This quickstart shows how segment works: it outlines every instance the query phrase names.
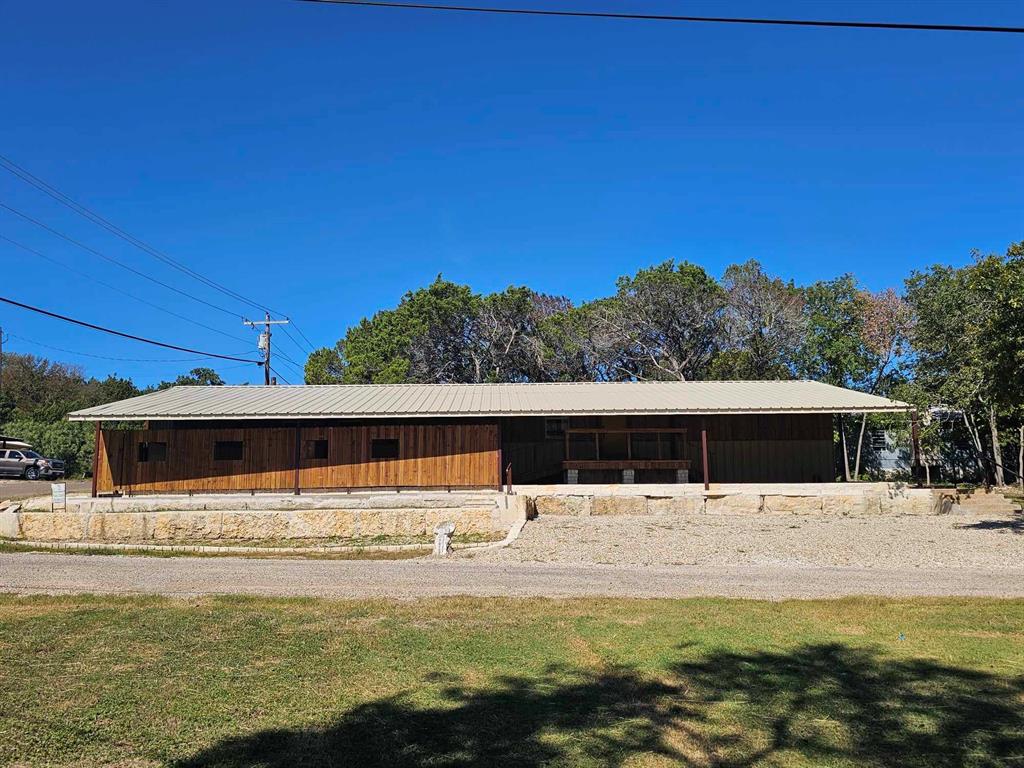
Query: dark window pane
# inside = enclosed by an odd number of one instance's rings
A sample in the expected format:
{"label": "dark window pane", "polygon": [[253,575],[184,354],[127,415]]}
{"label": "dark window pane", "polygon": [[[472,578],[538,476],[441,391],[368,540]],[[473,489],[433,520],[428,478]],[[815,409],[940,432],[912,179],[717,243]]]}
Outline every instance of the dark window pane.
{"label": "dark window pane", "polygon": [[550,439],[559,439],[564,438],[567,420],[564,418],[546,418],[544,423],[545,431],[545,438]]}
{"label": "dark window pane", "polygon": [[394,459],[399,457],[399,440],[394,438],[380,438],[371,440],[371,459]]}
{"label": "dark window pane", "polygon": [[214,445],[214,461],[233,461],[242,460],[243,456],[243,441],[216,441]]}
{"label": "dark window pane", "polygon": [[304,458],[309,459],[317,459],[322,460],[328,458],[328,440],[324,439],[310,440],[305,441],[303,450]]}
{"label": "dark window pane", "polygon": [[569,454],[568,458],[571,460],[594,460],[597,456],[595,438],[595,433],[570,433],[569,438]]}
{"label": "dark window pane", "polygon": [[162,462],[166,461],[167,451],[167,446],[166,442],[140,442],[138,445],[138,463],[157,462]]}

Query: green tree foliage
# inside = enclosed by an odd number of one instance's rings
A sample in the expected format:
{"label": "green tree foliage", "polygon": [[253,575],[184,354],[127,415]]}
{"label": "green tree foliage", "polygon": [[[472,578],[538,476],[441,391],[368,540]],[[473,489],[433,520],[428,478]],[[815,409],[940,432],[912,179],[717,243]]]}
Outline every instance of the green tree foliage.
{"label": "green tree foliage", "polygon": [[832,280],[816,282],[804,289],[805,334],[798,357],[797,367],[802,377],[845,387],[852,387],[865,380],[871,368],[870,356],[863,342],[865,295],[851,273]]}
{"label": "green tree foliage", "polygon": [[205,367],[198,367],[193,369],[187,374],[180,375],[174,381],[164,381],[157,385],[156,389],[161,390],[176,386],[220,386],[225,384],[224,380],[215,370]]}
{"label": "green tree foliage", "polygon": [[745,379],[791,379],[796,369],[806,325],[803,309],[804,299],[801,292],[794,284],[768,275],[755,259],[742,264],[729,266],[723,275],[722,284],[726,295],[725,334],[723,349],[712,368],[714,378]]}
{"label": "green tree foliage", "polygon": [[615,297],[593,302],[586,307],[590,325],[589,337],[595,366],[604,370],[605,378],[686,380],[703,378],[722,341],[727,296],[723,288],[698,265],[669,261],[618,279]]}
{"label": "green tree foliage", "polygon": [[[26,354],[5,353],[0,384],[0,433],[25,440],[42,454],[65,461],[68,475],[84,474],[91,470],[93,447],[93,424],[68,421],[66,417],[69,412],[144,394],[130,379],[111,375],[103,379],[87,378],[79,367],[65,364]],[[171,382],[164,382],[158,388],[180,384],[224,384],[217,371],[207,368],[197,368]]]}
{"label": "green tree foliage", "polygon": [[[914,357],[913,380],[937,403],[953,407],[960,414],[971,442],[980,473],[999,485],[1004,483],[1008,470],[1017,475],[1024,474],[1024,455],[1020,455],[1024,433],[1020,428],[1024,398],[1021,380],[1021,351],[1019,346],[1024,337],[1024,262],[1024,246],[1015,242],[1004,255],[975,255],[974,262],[962,268],[938,265],[911,275],[906,284],[907,300],[915,313],[911,341]],[[1019,457],[1016,469],[1007,468],[1002,449],[1015,440]],[[1012,441],[1005,440],[1002,431],[1011,426]]]}

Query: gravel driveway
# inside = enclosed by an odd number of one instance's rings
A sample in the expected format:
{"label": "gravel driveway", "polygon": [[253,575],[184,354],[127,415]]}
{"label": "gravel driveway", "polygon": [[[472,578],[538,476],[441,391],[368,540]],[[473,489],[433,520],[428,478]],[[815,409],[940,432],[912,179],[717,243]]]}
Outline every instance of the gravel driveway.
{"label": "gravel driveway", "polygon": [[518,540],[510,548],[466,553],[460,556],[488,563],[562,563],[649,566],[697,565],[722,566],[850,566],[877,569],[1024,568],[1024,518],[1018,516],[966,515],[924,516],[876,516],[848,517],[804,514],[752,515],[699,514],[691,515],[619,517],[542,517],[527,524]]}

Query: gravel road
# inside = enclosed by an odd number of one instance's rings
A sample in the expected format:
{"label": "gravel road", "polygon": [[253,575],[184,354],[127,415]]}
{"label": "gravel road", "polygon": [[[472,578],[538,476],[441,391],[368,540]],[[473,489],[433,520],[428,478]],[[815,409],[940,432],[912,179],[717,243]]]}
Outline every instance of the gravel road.
{"label": "gravel road", "polygon": [[402,599],[459,595],[529,597],[662,597],[719,596],[769,599],[837,597],[847,595],[1024,597],[1024,569],[874,569],[843,567],[746,566],[705,566],[642,567],[557,564],[490,564],[465,560],[431,561],[350,561],[252,560],[237,558],[163,558],[24,553],[0,554],[0,592],[59,594],[63,593],[152,594],[191,596],[226,593],[283,596],[297,595],[339,598],[385,597]]}

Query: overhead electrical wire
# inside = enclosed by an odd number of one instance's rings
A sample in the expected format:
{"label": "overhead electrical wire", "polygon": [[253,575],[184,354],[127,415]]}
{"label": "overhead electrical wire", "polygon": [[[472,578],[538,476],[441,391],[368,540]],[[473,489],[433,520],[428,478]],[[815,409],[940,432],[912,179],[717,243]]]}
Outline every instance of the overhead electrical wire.
{"label": "overhead electrical wire", "polygon": [[247,342],[250,340],[235,334],[231,334],[211,326],[205,324],[156,304],[99,279],[84,271],[34,249],[10,238],[0,234],[0,240],[7,242],[35,256],[79,275],[99,285],[137,301],[172,316],[202,328],[235,340]]}
{"label": "overhead electrical wire", "polygon": [[[119,227],[86,206],[78,202],[48,182],[33,174],[4,155],[0,155],[0,167],[70,209],[113,234],[152,256],[210,287],[240,302],[287,318],[284,314],[228,288],[167,255],[146,242]],[[316,348],[296,325],[295,330],[299,333],[312,352]],[[286,336],[304,355],[306,350],[286,331]],[[233,316],[238,316],[229,310],[218,307],[222,311],[227,312]]]}
{"label": "overhead electrical wire", "polygon": [[[153,359],[121,357],[100,355],[73,350],[46,344],[35,339],[8,332],[5,335],[31,345],[51,350],[73,355],[103,360],[123,362],[152,363],[170,363],[193,362],[205,359],[215,359],[213,358],[194,357],[186,358],[159,358]],[[244,366],[228,366],[229,369]],[[245,367],[251,364],[246,362]]]}
{"label": "overhead electrical wire", "polygon": [[242,315],[214,304],[168,284],[157,279],[85,244],[4,203],[0,202],[0,207],[80,248],[147,280],[170,290],[178,294],[235,318],[241,318]]}
{"label": "overhead electrical wire", "polygon": [[0,155],[0,166],[6,170],[55,200],[153,257],[212,288],[244,304],[277,314],[283,314],[232,290],[222,285],[158,250],[144,241],[122,229],[92,210],[74,200],[67,195],[15,163],[7,157]]}
{"label": "overhead electrical wire", "polygon": [[1024,34],[1024,27],[985,25],[909,23],[767,18],[721,17],[683,15],[585,11],[469,6],[390,2],[382,0],[298,0],[311,3],[389,8],[494,14],[651,21],[670,22],[819,27],[867,29],[902,30]]}
{"label": "overhead electrical wire", "polygon": [[272,367],[269,369],[282,381],[287,385],[290,385],[290,382],[286,379],[277,371]]}
{"label": "overhead electrical wire", "polygon": [[161,347],[206,357],[262,365],[264,361],[251,360],[231,355],[226,355],[202,351],[178,345],[162,342],[139,336],[115,330],[73,318],[0,296],[1,302],[73,324],[128,339]]}
{"label": "overhead electrical wire", "polygon": [[315,346],[296,324],[292,319],[291,324],[300,335],[307,344],[311,352],[316,350]]}

